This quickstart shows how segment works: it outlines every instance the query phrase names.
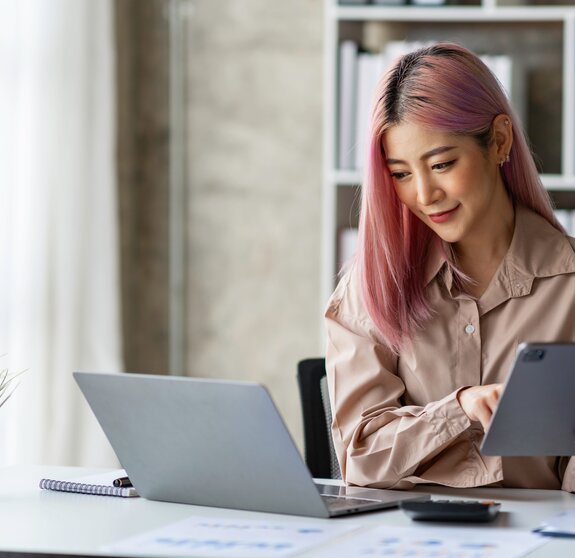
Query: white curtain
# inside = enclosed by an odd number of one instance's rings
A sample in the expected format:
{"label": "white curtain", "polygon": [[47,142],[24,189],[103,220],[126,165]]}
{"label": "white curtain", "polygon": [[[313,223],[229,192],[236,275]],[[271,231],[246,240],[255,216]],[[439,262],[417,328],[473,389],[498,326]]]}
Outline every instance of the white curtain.
{"label": "white curtain", "polygon": [[25,370],[13,397],[0,410],[0,465],[28,463],[101,466],[116,465],[113,453],[73,380],[73,370],[121,372],[118,243],[115,173],[115,133],[113,21],[112,0],[0,0],[2,31],[0,39],[0,329],[0,367],[14,373]]}

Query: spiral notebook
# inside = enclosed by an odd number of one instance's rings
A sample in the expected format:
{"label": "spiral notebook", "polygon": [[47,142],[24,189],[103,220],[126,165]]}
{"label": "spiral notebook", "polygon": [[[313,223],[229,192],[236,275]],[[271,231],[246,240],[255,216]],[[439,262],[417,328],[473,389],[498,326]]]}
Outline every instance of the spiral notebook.
{"label": "spiral notebook", "polygon": [[84,494],[123,497],[137,497],[138,493],[134,487],[122,487],[114,486],[113,481],[126,476],[126,472],[122,469],[118,469],[110,472],[96,474],[78,478],[66,479],[41,479],[39,485],[41,489]]}

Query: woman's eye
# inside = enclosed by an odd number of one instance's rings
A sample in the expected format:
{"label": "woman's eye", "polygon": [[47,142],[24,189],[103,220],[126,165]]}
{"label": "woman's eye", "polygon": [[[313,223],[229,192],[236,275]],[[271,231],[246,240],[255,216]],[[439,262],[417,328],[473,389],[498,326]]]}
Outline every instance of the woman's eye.
{"label": "woman's eye", "polygon": [[432,165],[432,169],[435,170],[444,170],[449,167],[453,165],[455,161],[453,160],[451,161],[443,162]]}
{"label": "woman's eye", "polygon": [[408,176],[409,173],[400,171],[394,171],[396,172],[390,171],[390,174],[393,179],[397,180],[401,180]]}

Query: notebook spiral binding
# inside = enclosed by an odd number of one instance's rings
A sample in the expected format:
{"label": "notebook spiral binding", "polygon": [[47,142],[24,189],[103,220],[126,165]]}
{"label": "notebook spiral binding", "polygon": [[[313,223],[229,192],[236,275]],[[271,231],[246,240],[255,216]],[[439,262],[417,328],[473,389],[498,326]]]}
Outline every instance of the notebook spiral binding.
{"label": "notebook spiral binding", "polygon": [[94,495],[114,496],[123,497],[127,497],[135,495],[135,490],[130,487],[118,487],[105,485],[89,484],[55,480],[49,479],[41,479],[39,484],[41,489],[57,491],[78,493]]}

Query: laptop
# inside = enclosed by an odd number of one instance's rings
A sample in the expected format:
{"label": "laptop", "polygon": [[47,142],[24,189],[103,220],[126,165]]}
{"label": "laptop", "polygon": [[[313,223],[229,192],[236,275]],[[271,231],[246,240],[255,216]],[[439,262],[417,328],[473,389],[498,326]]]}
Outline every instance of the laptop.
{"label": "laptop", "polygon": [[74,372],[75,379],[138,493],[148,499],[198,505],[325,518],[399,506],[400,501],[429,499],[429,495],[398,491],[338,486],[316,483],[304,462],[267,389],[259,383],[168,376]]}
{"label": "laptop", "polygon": [[481,445],[481,451],[486,455],[509,456],[575,456],[575,343],[524,343],[519,346],[512,367],[496,409]]}

